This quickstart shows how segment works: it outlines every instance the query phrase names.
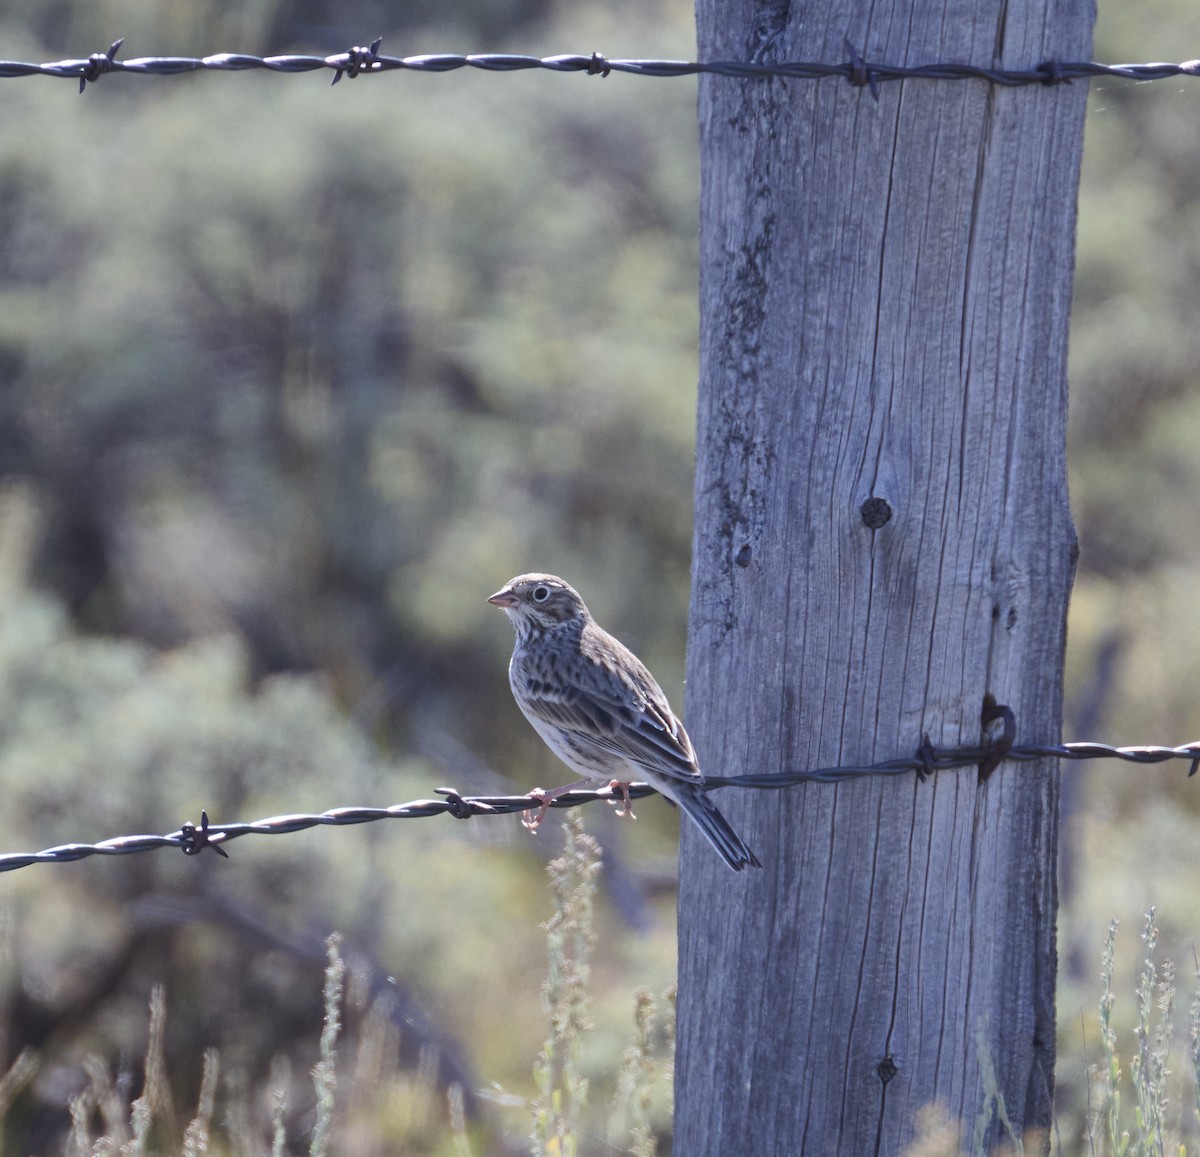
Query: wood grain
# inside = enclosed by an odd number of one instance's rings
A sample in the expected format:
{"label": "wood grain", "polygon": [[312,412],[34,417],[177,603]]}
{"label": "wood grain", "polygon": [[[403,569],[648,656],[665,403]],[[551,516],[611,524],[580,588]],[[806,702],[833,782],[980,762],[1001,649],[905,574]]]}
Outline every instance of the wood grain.
{"label": "wood grain", "polygon": [[[872,761],[915,751],[923,735],[946,747],[977,742],[985,693],[1014,708],[1022,741],[1058,740],[1066,613],[1075,554],[1065,472],[1066,350],[1085,86],[1002,90],[979,82],[905,81],[883,85],[878,99],[843,82],[736,81],[701,80],[701,363],[687,719],[703,767],[715,775]],[[734,877],[691,832],[683,832],[675,1154],[901,1154],[922,1108],[937,1102],[959,1125],[966,1147],[1003,1138],[994,1092],[1018,1133],[1049,1125],[1053,1084],[1058,767],[1050,762],[936,776],[719,795],[720,806],[767,867]],[[847,34],[867,58],[914,64],[946,59],[1013,66],[1089,57],[1094,13],[1088,2],[801,4],[699,0],[700,59],[842,59]],[[869,498],[886,500],[891,519],[871,530],[860,510]]]}

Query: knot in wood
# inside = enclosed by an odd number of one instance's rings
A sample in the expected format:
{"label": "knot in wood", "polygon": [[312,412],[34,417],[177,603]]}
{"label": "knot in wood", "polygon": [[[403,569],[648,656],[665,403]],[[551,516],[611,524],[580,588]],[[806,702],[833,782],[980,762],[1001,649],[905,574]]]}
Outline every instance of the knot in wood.
{"label": "knot in wood", "polygon": [[873,530],[881,529],[892,518],[892,509],[887,500],[881,497],[871,497],[864,501],[860,508],[860,514],[866,526]]}

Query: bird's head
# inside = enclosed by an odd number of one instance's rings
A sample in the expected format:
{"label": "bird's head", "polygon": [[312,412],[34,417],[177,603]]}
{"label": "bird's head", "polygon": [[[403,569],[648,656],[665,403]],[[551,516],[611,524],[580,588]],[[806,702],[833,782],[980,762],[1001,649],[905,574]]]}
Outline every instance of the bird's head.
{"label": "bird's head", "polygon": [[512,623],[519,638],[531,632],[553,630],[569,623],[586,623],[590,615],[579,594],[563,579],[548,574],[532,573],[515,577],[487,600],[491,604],[502,607]]}

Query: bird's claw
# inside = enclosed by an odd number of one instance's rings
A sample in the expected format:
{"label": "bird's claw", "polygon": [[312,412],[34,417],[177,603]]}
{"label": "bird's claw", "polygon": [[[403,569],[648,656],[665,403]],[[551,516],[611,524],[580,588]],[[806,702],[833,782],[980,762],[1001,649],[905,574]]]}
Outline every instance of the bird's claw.
{"label": "bird's claw", "polygon": [[527,794],[529,798],[538,802],[540,806],[536,812],[532,813],[528,810],[523,813],[521,821],[523,827],[531,833],[536,833],[549,811],[553,797],[551,793],[542,788],[538,787],[533,789]]}
{"label": "bird's claw", "polygon": [[[608,785],[609,791],[620,796],[620,806],[616,813],[617,818],[627,818],[631,820],[637,820],[632,808],[632,802],[629,793],[629,782],[613,779]],[[618,801],[612,798],[609,805],[616,806]]]}

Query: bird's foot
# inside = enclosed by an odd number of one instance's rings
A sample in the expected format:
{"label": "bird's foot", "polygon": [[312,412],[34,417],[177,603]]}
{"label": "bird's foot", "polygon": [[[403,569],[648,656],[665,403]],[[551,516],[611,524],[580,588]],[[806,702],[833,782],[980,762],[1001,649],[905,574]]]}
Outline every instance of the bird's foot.
{"label": "bird's foot", "polygon": [[[632,803],[629,793],[630,782],[613,779],[608,785],[610,791],[620,796],[620,806],[615,815],[619,818],[627,818],[631,820],[636,820],[632,807]],[[616,805],[618,801],[614,799],[609,801],[611,805]]]}
{"label": "bird's foot", "polygon": [[589,785],[589,781],[581,781],[549,790],[539,787],[535,788],[527,793],[527,797],[539,803],[539,809],[531,815],[529,811],[525,812],[522,818],[522,825],[531,832],[536,832],[556,799],[580,788]]}
{"label": "bird's foot", "polygon": [[536,812],[528,810],[523,813],[521,821],[523,827],[531,833],[536,833],[548,813],[555,794],[537,786],[527,794],[528,798],[537,801],[540,805]]}

